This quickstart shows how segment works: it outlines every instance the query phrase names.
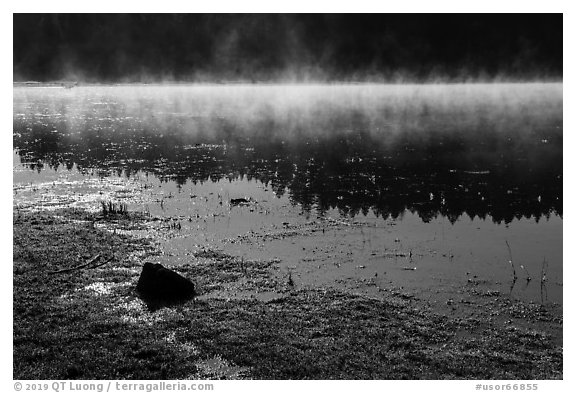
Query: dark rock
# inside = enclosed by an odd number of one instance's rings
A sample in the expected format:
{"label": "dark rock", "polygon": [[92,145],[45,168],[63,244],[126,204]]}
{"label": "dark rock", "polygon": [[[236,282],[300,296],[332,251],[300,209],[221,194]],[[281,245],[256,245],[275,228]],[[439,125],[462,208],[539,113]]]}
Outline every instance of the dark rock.
{"label": "dark rock", "polygon": [[182,301],[191,299],[196,295],[194,285],[190,280],[171,270],[164,267],[160,264],[149,263],[145,263],[136,288],[139,293],[145,300],[168,301]]}

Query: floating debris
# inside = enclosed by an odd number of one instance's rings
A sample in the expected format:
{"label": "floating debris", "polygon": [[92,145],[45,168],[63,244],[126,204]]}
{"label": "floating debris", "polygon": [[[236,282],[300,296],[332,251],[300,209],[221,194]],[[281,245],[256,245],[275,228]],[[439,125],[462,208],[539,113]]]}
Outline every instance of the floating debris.
{"label": "floating debris", "polygon": [[250,201],[244,198],[233,198],[229,201],[232,206],[236,206],[249,205],[250,203]]}

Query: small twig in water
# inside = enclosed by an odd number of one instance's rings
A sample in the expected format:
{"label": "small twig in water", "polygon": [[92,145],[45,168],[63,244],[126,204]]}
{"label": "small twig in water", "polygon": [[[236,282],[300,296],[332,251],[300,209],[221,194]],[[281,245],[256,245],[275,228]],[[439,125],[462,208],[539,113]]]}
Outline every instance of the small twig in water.
{"label": "small twig in water", "polygon": [[528,282],[532,280],[531,276],[528,271],[526,267],[524,265],[520,265],[520,268],[526,272],[527,278],[526,276],[526,281],[528,281]]}
{"label": "small twig in water", "polygon": [[518,278],[517,277],[515,266],[513,261],[512,252],[509,244],[507,240],[506,239],[506,243],[509,253],[509,258],[510,256],[509,262],[512,267],[513,271],[513,279],[514,281]]}
{"label": "small twig in water", "polygon": [[547,275],[546,277],[547,272],[548,264],[545,258],[544,258],[541,270],[541,283],[543,283],[547,281]]}
{"label": "small twig in water", "polygon": [[540,285],[541,301],[542,305],[547,299],[547,290],[546,286],[547,276],[547,272],[548,264],[545,258],[544,259],[542,265],[541,272]]}

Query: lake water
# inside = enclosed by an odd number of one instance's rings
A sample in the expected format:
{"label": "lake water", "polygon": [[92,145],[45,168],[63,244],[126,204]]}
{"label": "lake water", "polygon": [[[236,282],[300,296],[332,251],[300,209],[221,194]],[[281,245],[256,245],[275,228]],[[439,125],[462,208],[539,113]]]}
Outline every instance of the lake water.
{"label": "lake water", "polygon": [[[165,254],[157,260],[167,264],[194,263],[196,251],[208,248],[251,259],[278,259],[278,276],[291,274],[298,287],[334,286],[371,294],[387,288],[400,288],[441,301],[474,290],[533,301],[562,303],[562,147],[563,143],[562,84],[459,84],[451,85],[282,85],[91,86],[72,88],[14,88],[14,204],[23,210],[75,206],[98,210],[101,200],[126,201],[131,211],[144,211],[180,222],[179,231],[158,231],[158,241]],[[236,206],[230,200],[243,197],[250,202]],[[510,252],[518,278],[514,283]],[[541,285],[543,271],[547,280]]]}

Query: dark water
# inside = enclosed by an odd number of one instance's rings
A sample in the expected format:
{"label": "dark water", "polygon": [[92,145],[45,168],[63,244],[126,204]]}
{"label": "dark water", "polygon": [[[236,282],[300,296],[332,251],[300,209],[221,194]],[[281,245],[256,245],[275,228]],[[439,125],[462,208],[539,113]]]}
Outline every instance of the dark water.
{"label": "dark water", "polygon": [[[453,224],[466,220],[507,227],[514,222],[528,223],[530,236],[544,230],[553,240],[538,246],[537,255],[553,257],[557,281],[561,284],[562,204],[562,84],[511,84],[507,85],[369,86],[141,86],[85,87],[70,89],[44,88],[14,88],[14,148],[24,169],[41,175],[69,171],[102,177],[140,178],[143,174],[175,187],[176,192],[190,186],[227,183],[263,184],[307,216],[322,216],[337,211],[340,216],[350,218],[375,217],[382,220],[401,220],[407,215],[418,219],[409,221],[425,232],[441,219]],[[482,242],[485,230],[460,243]],[[31,179],[15,173],[15,183],[24,183]],[[556,225],[539,226],[539,222],[552,220]],[[538,271],[541,259],[532,263],[534,272]],[[561,287],[554,299],[561,301]]]}

